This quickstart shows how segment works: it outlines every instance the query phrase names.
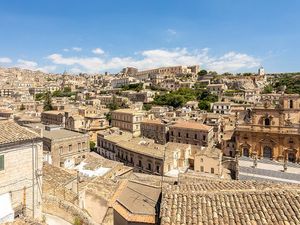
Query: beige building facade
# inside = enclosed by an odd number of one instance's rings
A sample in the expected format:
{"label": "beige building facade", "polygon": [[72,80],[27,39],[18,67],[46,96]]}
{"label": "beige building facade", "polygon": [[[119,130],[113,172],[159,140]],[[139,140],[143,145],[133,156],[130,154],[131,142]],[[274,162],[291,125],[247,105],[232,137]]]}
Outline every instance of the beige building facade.
{"label": "beige building facade", "polygon": [[120,109],[112,112],[112,119],[111,123],[112,127],[117,127],[121,129],[121,130],[125,130],[130,132],[134,134],[133,135],[137,136],[140,135],[140,128],[141,120],[142,122],[144,116],[144,112],[132,109]]}
{"label": "beige building facade", "polygon": [[0,121],[0,202],[1,206],[0,219],[0,223],[10,221],[20,215],[36,218],[41,218],[42,206],[41,192],[42,184],[42,166],[43,164],[42,141],[40,137],[27,129],[20,126],[11,121],[5,120]]}

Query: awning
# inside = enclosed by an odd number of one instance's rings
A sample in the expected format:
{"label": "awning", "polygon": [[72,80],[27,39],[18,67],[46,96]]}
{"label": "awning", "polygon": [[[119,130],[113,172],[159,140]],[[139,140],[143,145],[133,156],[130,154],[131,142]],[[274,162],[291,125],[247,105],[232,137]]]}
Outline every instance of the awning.
{"label": "awning", "polygon": [[5,193],[5,194],[0,195],[0,224],[4,223],[5,222],[12,222],[14,219],[14,210],[12,209],[11,198],[10,194],[9,193]]}

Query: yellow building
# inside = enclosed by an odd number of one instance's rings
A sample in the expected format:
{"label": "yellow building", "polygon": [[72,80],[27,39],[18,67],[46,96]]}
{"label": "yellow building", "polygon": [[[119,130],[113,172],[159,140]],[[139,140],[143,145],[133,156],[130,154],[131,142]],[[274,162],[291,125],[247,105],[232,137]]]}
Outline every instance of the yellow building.
{"label": "yellow building", "polygon": [[300,116],[300,97],[296,93],[291,95],[282,95],[279,100],[279,104],[274,104],[273,100],[266,100],[261,106],[257,106],[247,112],[244,121],[236,126],[236,144],[238,152],[243,156],[252,157],[256,154],[258,158],[267,158],[275,160],[283,160],[285,159],[292,162],[300,162],[300,127],[299,122]]}

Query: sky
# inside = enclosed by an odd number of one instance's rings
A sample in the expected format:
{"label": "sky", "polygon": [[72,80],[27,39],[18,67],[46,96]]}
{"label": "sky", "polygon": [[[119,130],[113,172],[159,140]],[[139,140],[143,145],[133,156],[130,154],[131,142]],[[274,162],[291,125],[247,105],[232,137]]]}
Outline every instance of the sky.
{"label": "sky", "polygon": [[300,71],[300,12],[300,0],[142,0],[2,0],[0,4],[0,67],[17,67],[54,73],[61,73],[65,70],[71,73],[88,72],[86,73],[118,72],[124,67],[131,66],[136,67],[140,70],[165,66],[198,64],[203,69],[216,71],[220,73],[229,72],[256,72],[259,66],[264,66],[266,72],[293,72]]}

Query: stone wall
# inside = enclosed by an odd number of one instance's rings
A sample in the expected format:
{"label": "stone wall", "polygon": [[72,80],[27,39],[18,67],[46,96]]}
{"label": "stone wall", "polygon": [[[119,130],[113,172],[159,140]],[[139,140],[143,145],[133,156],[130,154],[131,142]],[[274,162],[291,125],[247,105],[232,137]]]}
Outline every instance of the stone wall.
{"label": "stone wall", "polygon": [[43,212],[45,213],[54,215],[60,217],[69,222],[73,224],[75,218],[79,218],[82,222],[85,225],[98,225],[87,213],[75,205],[63,200],[53,196],[44,196],[43,199]]}

